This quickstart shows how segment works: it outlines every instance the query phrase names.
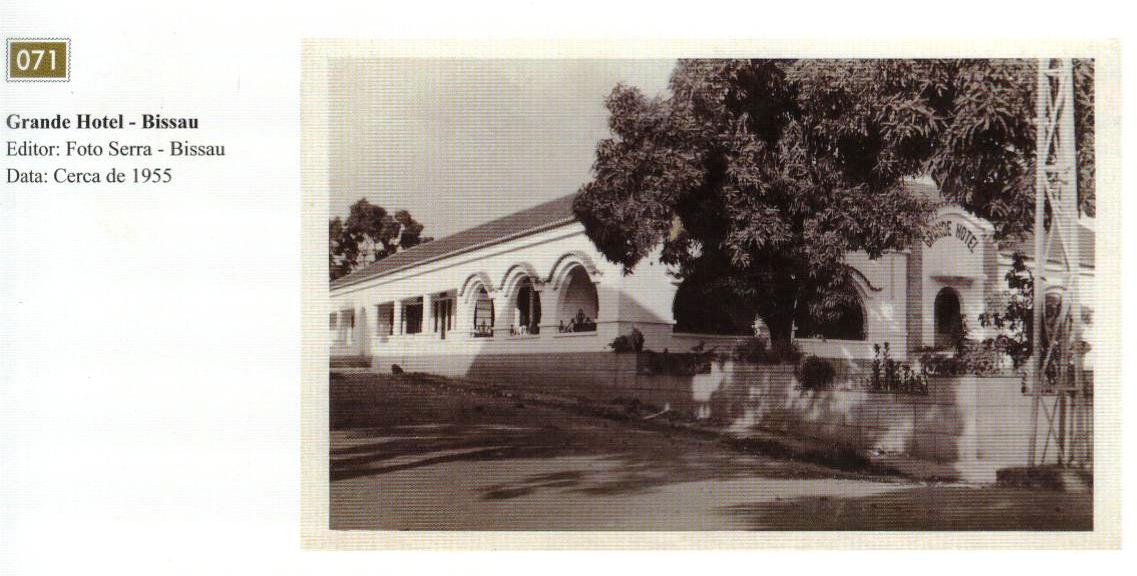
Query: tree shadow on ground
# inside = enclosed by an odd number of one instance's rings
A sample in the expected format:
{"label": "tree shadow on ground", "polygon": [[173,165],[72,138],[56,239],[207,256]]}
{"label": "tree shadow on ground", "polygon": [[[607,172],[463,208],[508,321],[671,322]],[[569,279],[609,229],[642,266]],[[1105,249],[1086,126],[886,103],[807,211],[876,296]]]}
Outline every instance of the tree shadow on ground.
{"label": "tree shadow on ground", "polygon": [[741,517],[750,530],[869,530],[873,531],[940,530],[1039,530],[1089,531],[1093,529],[1092,493],[1077,494],[994,487],[925,486],[913,488],[902,488],[866,497],[846,498],[827,496],[799,498],[727,507],[724,512]]}
{"label": "tree shadow on ground", "polygon": [[534,475],[521,482],[509,484],[503,484],[487,487],[482,499],[489,500],[506,500],[532,494],[540,489],[557,488],[569,488],[578,486],[588,473],[577,470],[555,473]]}
{"label": "tree shadow on ground", "polygon": [[[640,429],[633,421],[622,422],[575,414],[569,410],[525,404],[514,399],[427,389],[422,385],[385,379],[378,392],[371,402],[355,403],[346,416],[341,405],[331,436],[330,477],[333,482],[461,461],[497,461],[507,468],[510,461],[565,459],[564,469],[521,477],[483,487],[483,500],[508,500],[547,491],[569,490],[592,495],[633,494],[680,482],[749,478],[805,479],[828,478],[853,478],[862,476],[817,465],[728,449],[712,439],[697,438],[687,433]],[[338,398],[337,387],[333,382],[332,403],[343,402],[343,398],[358,399],[366,393],[355,389]]]}

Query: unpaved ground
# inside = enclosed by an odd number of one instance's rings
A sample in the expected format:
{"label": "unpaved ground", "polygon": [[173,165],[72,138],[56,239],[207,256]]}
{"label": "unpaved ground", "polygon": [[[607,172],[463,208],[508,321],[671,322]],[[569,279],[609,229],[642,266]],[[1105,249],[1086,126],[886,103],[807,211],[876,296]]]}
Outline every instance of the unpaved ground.
{"label": "unpaved ground", "polygon": [[763,530],[767,529],[830,530],[1091,529],[1093,496],[1015,489],[924,484],[893,478],[840,471],[815,464],[740,452],[715,440],[683,433],[646,429],[629,422],[594,417],[512,399],[419,382],[412,378],[384,378],[332,383],[331,481],[331,528],[336,529],[484,530]]}

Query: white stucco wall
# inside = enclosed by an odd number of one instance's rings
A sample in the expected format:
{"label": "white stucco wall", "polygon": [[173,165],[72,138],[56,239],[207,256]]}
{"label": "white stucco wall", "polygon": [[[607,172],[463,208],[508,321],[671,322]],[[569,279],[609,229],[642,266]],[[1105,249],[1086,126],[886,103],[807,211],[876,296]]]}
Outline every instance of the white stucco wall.
{"label": "white stucco wall", "polygon": [[987,297],[997,273],[992,264],[996,249],[993,242],[994,229],[991,224],[968,213],[957,207],[951,206],[940,209],[934,222],[942,226],[940,233],[924,241],[922,265],[922,292],[918,298],[922,309],[921,346],[934,346],[936,337],[934,308],[937,295],[945,288],[953,288],[959,296],[961,313],[965,318],[972,337],[983,338],[989,334],[980,326],[979,316],[985,309]]}
{"label": "white stucco wall", "polygon": [[[648,346],[664,347],[663,334],[669,336],[672,320],[671,304],[675,287],[665,268],[653,258],[639,266],[632,275],[624,275],[620,267],[602,258],[577,222],[535,234],[482,248],[334,290],[331,295],[331,311],[354,310],[357,317],[352,343],[355,352],[380,358],[408,355],[457,355],[476,356],[480,354],[603,351],[618,334],[626,334],[634,326],[648,337]],[[558,333],[562,313],[557,309],[571,282],[568,272],[577,267],[585,268],[596,289],[598,309],[584,312],[598,322],[596,333]],[[511,335],[509,330],[514,314],[512,297],[520,277],[535,276],[542,305],[541,331],[538,335]],[[444,340],[431,330],[431,296],[450,289],[457,292],[454,330]],[[494,338],[473,337],[474,298],[478,286],[486,286],[495,305],[496,327]],[[402,300],[420,296],[424,298],[424,332],[417,334],[399,334]],[[377,305],[394,302],[396,334],[382,338],[378,332]],[[570,296],[571,317],[584,303],[580,294]],[[368,321],[360,323],[359,314],[365,314]]]}
{"label": "white stucco wall", "polygon": [[[600,255],[577,222],[466,252],[334,290],[331,295],[331,311],[341,313],[339,326],[333,330],[331,352],[335,355],[367,355],[379,358],[412,355],[464,355],[607,351],[614,337],[638,328],[644,335],[647,349],[684,351],[699,337],[686,334],[673,339],[673,302],[678,283],[654,253],[628,275]],[[848,254],[848,262],[858,271],[856,282],[865,316],[865,340],[797,339],[803,353],[838,359],[871,360],[874,344],[889,343],[893,359],[910,359],[914,353],[910,346],[933,346],[935,335],[934,301],[943,286],[955,288],[974,338],[989,337],[978,321],[991,292],[1006,289],[1003,277],[1010,264],[1009,258],[998,253],[991,238],[991,225],[956,208],[947,207],[937,215],[947,232],[920,244],[920,254],[897,251],[872,260],[865,253]],[[511,335],[515,312],[513,299],[519,280],[527,275],[536,278],[542,306],[541,330],[539,335]],[[473,336],[474,299],[480,286],[485,286],[495,307],[496,327],[493,339]],[[445,291],[456,294],[454,326],[444,339],[432,330],[432,299]],[[402,335],[402,301],[419,297],[424,300],[423,332]],[[580,309],[597,322],[597,332],[559,334],[558,327]],[[572,288],[573,270],[586,271],[596,290],[596,307],[579,285]],[[387,336],[387,319],[379,320],[377,305],[393,303],[394,334]],[[1093,269],[1084,268],[1082,290],[1083,297],[1092,302]],[[349,312],[355,316],[354,331],[346,327]],[[1092,325],[1086,332],[1092,344]],[[919,337],[909,338],[910,328]]]}

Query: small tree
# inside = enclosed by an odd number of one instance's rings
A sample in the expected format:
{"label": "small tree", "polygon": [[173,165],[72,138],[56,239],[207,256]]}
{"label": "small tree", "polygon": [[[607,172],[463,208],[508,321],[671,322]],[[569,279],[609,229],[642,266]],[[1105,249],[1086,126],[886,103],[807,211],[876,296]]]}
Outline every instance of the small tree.
{"label": "small tree", "polygon": [[1034,285],[1033,276],[1026,266],[1025,257],[1021,252],[1015,252],[1012,256],[1012,268],[1004,275],[1009,291],[1002,293],[1003,299],[999,302],[989,302],[986,310],[979,317],[981,326],[997,328],[1001,333],[985,342],[992,348],[1009,356],[1015,368],[1020,367],[1031,354],[1033,338],[1033,319]]}

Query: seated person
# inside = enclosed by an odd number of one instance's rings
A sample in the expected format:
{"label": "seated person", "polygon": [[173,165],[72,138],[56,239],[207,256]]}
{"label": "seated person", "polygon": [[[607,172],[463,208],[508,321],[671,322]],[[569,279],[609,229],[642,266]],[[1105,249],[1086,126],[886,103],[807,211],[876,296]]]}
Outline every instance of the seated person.
{"label": "seated person", "polygon": [[578,309],[576,316],[570,321],[570,331],[591,331],[595,330],[595,323],[588,317],[584,313],[582,309]]}
{"label": "seated person", "polygon": [[583,309],[579,309],[576,315],[572,321],[572,325],[579,326],[588,322],[588,318],[583,314]]}

